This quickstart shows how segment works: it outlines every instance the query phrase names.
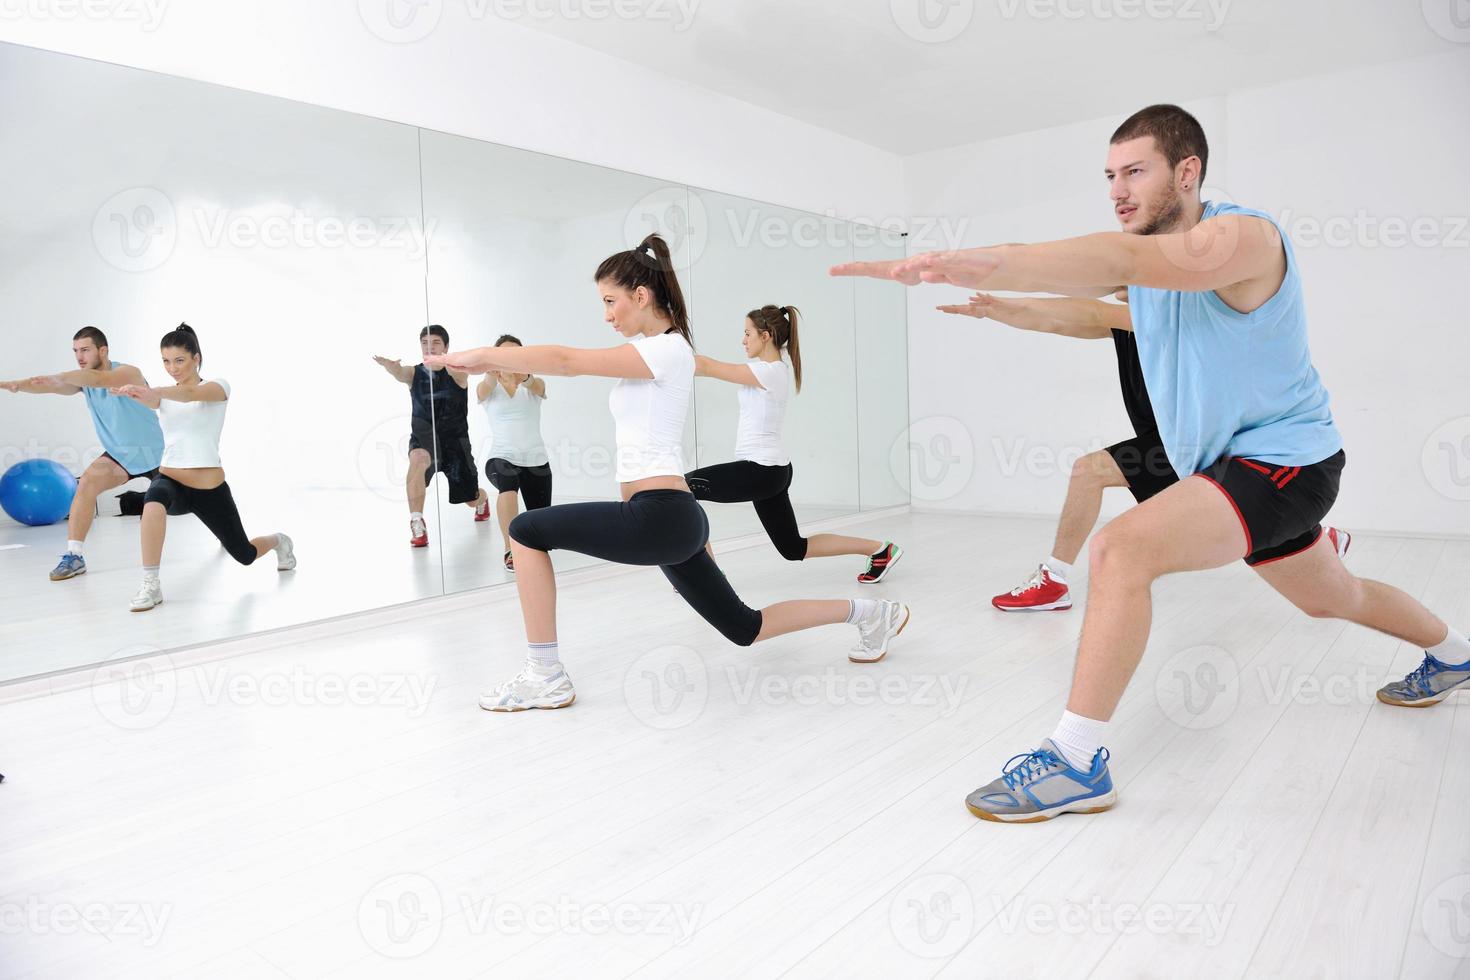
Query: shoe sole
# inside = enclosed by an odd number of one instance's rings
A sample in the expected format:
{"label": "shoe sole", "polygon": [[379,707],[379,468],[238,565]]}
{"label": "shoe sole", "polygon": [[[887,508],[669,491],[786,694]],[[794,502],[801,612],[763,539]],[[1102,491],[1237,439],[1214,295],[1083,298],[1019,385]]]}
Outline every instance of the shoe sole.
{"label": "shoe sole", "polygon": [[900,634],[908,623],[911,617],[911,610],[905,605],[905,616],[903,621],[898,628],[886,642],[879,656],[871,660],[857,659],[849,655],[850,662],[861,664],[868,664],[880,662],[886,657],[888,644]]}
{"label": "shoe sole", "polygon": [[515,707],[494,706],[490,707],[480,704],[481,709],[489,711],[504,713],[514,713],[529,710],[555,710],[569,707],[575,703],[576,697],[574,693],[571,699],[562,704],[548,705],[526,705]]}
{"label": "shoe sole", "polygon": [[410,541],[411,548],[428,548],[428,542],[426,541],[422,543],[417,543]]}
{"label": "shoe sole", "polygon": [[1444,701],[1452,694],[1461,688],[1453,688],[1433,697],[1414,701],[1406,701],[1385,696],[1382,692],[1378,692],[1377,698],[1380,702],[1391,705],[1414,708],[1426,708],[1431,707]]}
{"label": "shoe sole", "polygon": [[1067,813],[1092,814],[1103,812],[1114,807],[1117,801],[1116,791],[1111,791],[1104,804],[1083,809],[1062,809],[1049,813],[1039,813],[1011,819],[978,808],[966,801],[967,809],[978,818],[992,822],[1012,824],[1024,824],[1045,822]]}
{"label": "shoe sole", "polygon": [[49,576],[51,581],[65,581],[77,577],[86,573],[86,569],[62,576],[53,575]]}
{"label": "shoe sole", "polygon": [[881,574],[874,578],[870,579],[865,579],[860,576],[858,580],[860,584],[867,584],[874,585],[882,582],[902,558],[905,553],[901,546],[895,555],[888,563]]}
{"label": "shoe sole", "polygon": [[161,599],[152,605],[144,607],[130,607],[130,611],[135,613],[140,612],[148,611],[162,604],[163,600]]}
{"label": "shoe sole", "polygon": [[992,599],[992,607],[1004,612],[1030,612],[1053,611],[1065,611],[1072,608],[1072,603],[1069,599],[1064,603],[1054,603],[1029,606],[1005,606],[997,604]]}

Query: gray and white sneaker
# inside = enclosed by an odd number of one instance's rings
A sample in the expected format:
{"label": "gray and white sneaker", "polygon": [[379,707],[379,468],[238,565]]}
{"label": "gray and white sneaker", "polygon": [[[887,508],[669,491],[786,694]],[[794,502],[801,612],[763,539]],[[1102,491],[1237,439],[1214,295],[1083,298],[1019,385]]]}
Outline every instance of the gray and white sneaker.
{"label": "gray and white sneaker", "polygon": [[1458,665],[1445,664],[1426,652],[1422,664],[1402,680],[1386,685],[1377,692],[1378,701],[1397,706],[1426,707],[1439,703],[1457,690],[1470,691],[1470,662]]}
{"label": "gray and white sneaker", "polygon": [[967,797],[966,804],[975,817],[996,822],[1019,823],[1041,822],[1064,813],[1092,814],[1109,809],[1116,803],[1117,796],[1107,764],[1109,755],[1105,748],[1098,749],[1087,772],[1073,768],[1053,741],[1046,738],[1036,750],[1011,757],[999,778],[975,790]]}
{"label": "gray and white sneaker", "polygon": [[542,678],[524,669],[508,681],[504,682],[480,697],[479,706],[486,710],[511,712],[536,708],[555,709],[569,706],[575,701],[575,693],[566,671],[560,669],[550,677]]}
{"label": "gray and white sneaker", "polygon": [[160,581],[156,578],[145,578],[139,590],[132,599],[130,605],[130,610],[136,612],[150,610],[163,602],[163,598]]}
{"label": "gray and white sneaker", "polygon": [[278,561],[277,567],[280,572],[294,569],[297,563],[294,553],[294,543],[290,537],[283,533],[277,533],[278,543],[275,549]]}
{"label": "gray and white sneaker", "polygon": [[877,609],[871,617],[858,623],[859,643],[850,650],[849,661],[856,663],[876,663],[886,656],[890,643],[906,626],[910,617],[909,607],[899,601],[881,599]]}

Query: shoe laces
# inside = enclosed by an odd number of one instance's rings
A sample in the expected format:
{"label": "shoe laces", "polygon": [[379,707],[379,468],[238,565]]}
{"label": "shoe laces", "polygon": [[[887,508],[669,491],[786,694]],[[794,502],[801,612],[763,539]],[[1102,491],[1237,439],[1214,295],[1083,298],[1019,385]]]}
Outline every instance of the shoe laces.
{"label": "shoe laces", "polygon": [[891,549],[891,544],[887,544],[875,555],[870,555],[867,567],[865,574],[871,574],[879,561],[886,561],[889,556]]}
{"label": "shoe laces", "polygon": [[1426,653],[1423,662],[1405,677],[1405,682],[1411,684],[1425,684],[1433,674],[1438,673],[1439,664],[1430,654]]}
{"label": "shoe laces", "polygon": [[1020,586],[1012,590],[1010,594],[1017,597],[1029,591],[1043,587],[1046,574],[1046,569],[1042,566],[1038,566],[1035,572]]}
{"label": "shoe laces", "polygon": [[1052,768],[1062,764],[1056,754],[1047,749],[1038,749],[1028,753],[1020,754],[1011,758],[1005,765],[1002,776],[1007,786],[1012,789],[1030,782],[1037,778]]}

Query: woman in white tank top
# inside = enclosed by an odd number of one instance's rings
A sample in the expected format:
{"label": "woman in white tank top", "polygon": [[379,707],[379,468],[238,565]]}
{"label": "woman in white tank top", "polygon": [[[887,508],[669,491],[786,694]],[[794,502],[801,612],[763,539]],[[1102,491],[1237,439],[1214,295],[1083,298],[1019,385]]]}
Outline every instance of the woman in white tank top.
{"label": "woman in white tank top", "polygon": [[[497,371],[568,376],[587,375],[619,379],[609,398],[616,434],[616,474],[622,500],[565,504],[523,512],[510,525],[520,598],[529,647],[525,668],[481,696],[480,707],[498,711],[567,707],[576,697],[559,656],[555,618],[556,586],[549,552],[560,547],[622,564],[657,565],[693,609],[731,641],[745,646],[764,639],[825,624],[848,623],[859,627],[859,641],[848,657],[859,664],[880,660],[909,619],[908,607],[890,600],[800,600],[780,602],[757,611],[744,604],[706,550],[709,522],[684,480],[683,433],[693,387],[695,361],[687,312],[666,242],[651,234],[638,247],[606,258],[594,275],[606,322],[627,342],[599,350],[546,345],[486,347],[427,358],[425,364],[478,374]],[[636,628],[642,610],[636,604],[620,612],[621,628]],[[651,589],[639,605],[667,599]],[[657,647],[660,637],[649,636],[649,647]]]}
{"label": "woman in white tank top", "polygon": [[[781,439],[786,406],[791,395],[800,390],[802,374],[798,330],[799,311],[795,307],[768,304],[746,314],[742,344],[748,360],[743,363],[724,362],[700,355],[696,359],[696,374],[739,385],[738,394],[740,413],[735,451],[736,461],[705,467],[685,474],[690,489],[699,500],[725,503],[752,502],[763,527],[780,554],[788,560],[853,554],[868,556],[868,566],[857,577],[858,583],[875,584],[883,580],[904,552],[892,542],[826,533],[805,537],[800,534],[788,492],[795,472]],[[783,350],[789,355],[790,363],[783,359]]]}
{"label": "woman in white tank top", "polygon": [[[505,547],[503,561],[507,570],[514,572],[513,554],[510,545],[509,524],[518,514],[517,491],[522,496],[528,511],[549,506],[552,498],[552,475],[548,455],[540,429],[541,404],[547,398],[545,381],[533,375],[494,371],[486,375],[476,388],[477,401],[485,410],[492,434],[490,455],[485,468],[487,479],[497,489],[496,512]],[[518,338],[506,333],[497,340],[495,346],[523,346]]]}
{"label": "woman in white tank top", "polygon": [[164,336],[159,344],[165,369],[175,382],[174,386],[154,388],[143,385],[126,385],[111,389],[114,394],[129,397],[157,411],[165,442],[161,465],[147,492],[141,522],[141,538],[144,579],[129,608],[136,612],[152,609],[163,601],[159,575],[167,517],[194,513],[235,560],[247,566],[274,549],[280,572],[296,567],[293,543],[283,532],[254,538],[246,535],[222,466],[219,444],[231,392],[229,382],[221,378],[201,379],[202,356],[196,333],[186,322]]}

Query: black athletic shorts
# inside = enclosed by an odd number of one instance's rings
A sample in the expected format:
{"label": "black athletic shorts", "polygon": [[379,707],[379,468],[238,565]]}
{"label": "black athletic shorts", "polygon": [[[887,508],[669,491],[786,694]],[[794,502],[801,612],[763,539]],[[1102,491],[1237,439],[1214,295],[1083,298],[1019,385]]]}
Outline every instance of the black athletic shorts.
{"label": "black athletic shorts", "polygon": [[128,470],[128,468],[108,452],[103,451],[102,456],[110,460],[127,474],[129,480],[144,478],[152,479],[160,474],[157,467],[146,471],[134,473]]}
{"label": "black athletic shorts", "polygon": [[1323,533],[1321,523],[1336,499],[1346,454],[1340,450],[1334,455],[1314,464],[1299,466],[1279,466],[1239,457],[1225,457],[1198,474],[1218,487],[1234,507],[1245,531],[1247,542],[1246,563],[1253,566],[1291,556],[1311,547]]}
{"label": "black athletic shorts", "polygon": [[153,479],[145,496],[145,504],[154,503],[162,505],[170,516],[180,516],[192,513],[198,518],[237,562],[247,566],[253,564],[259,556],[243,526],[229,485],[226,481],[211,489],[192,488],[161,474]]}
{"label": "black athletic shorts", "polygon": [[485,470],[488,481],[500,493],[511,493],[520,492],[528,510],[549,506],[552,498],[552,470],[548,463],[537,466],[525,466],[512,463],[503,458],[495,457],[487,461]]}
{"label": "black athletic shorts", "polygon": [[477,499],[479,492],[478,474],[468,433],[460,434],[438,433],[438,440],[430,420],[414,417],[411,422],[410,452],[421,448],[430,454],[431,462],[425,474],[425,486],[429,484],[436,472],[443,473],[449,484],[449,501],[453,504],[468,503]]}
{"label": "black athletic shorts", "polygon": [[1152,431],[1105,447],[1105,451],[1111,456],[1127,481],[1128,488],[1139,504],[1178,482],[1178,477],[1170,462],[1157,432]]}

